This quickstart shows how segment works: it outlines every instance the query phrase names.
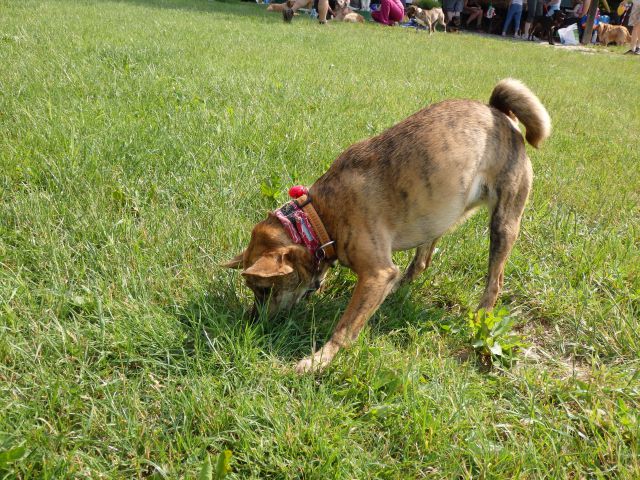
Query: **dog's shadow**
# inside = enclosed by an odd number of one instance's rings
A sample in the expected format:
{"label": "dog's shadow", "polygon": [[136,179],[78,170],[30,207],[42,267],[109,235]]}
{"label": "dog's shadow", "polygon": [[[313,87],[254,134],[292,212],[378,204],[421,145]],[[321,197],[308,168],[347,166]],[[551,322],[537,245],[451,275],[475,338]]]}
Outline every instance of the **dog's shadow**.
{"label": "dog's shadow", "polygon": [[[245,362],[256,358],[272,356],[285,363],[292,363],[308,355],[327,341],[350,299],[356,279],[349,271],[335,272],[328,280],[325,288],[308,299],[302,301],[290,310],[270,319],[261,314],[257,319],[250,316],[252,295],[238,280],[210,286],[184,304],[174,307],[174,314],[182,327],[184,335],[184,352],[189,355],[214,354],[230,362],[237,361]],[[410,326],[421,328],[438,328],[439,323],[450,314],[446,306],[431,303],[420,297],[421,284],[417,283],[400,289],[388,298],[370,320],[370,335],[375,336],[393,333],[396,345],[401,346],[404,338],[408,342],[409,336],[401,334]]]}

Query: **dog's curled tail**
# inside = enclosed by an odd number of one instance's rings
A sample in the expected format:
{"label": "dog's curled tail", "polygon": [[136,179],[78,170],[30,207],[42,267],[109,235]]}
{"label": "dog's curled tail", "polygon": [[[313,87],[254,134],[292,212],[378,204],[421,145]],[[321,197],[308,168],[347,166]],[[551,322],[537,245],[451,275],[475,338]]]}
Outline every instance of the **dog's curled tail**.
{"label": "dog's curled tail", "polygon": [[495,87],[490,98],[489,105],[497,109],[510,116],[513,114],[525,125],[526,131],[526,140],[537,149],[543,141],[550,136],[551,130],[551,120],[546,110],[538,98],[521,82],[514,79],[508,78],[500,81]]}

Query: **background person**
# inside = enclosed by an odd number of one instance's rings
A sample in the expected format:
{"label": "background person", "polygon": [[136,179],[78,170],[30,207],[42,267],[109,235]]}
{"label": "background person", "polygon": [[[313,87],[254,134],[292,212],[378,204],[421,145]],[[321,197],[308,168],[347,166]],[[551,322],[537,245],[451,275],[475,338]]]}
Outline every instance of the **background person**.
{"label": "background person", "polygon": [[476,0],[464,0],[463,7],[463,12],[469,15],[468,16],[466,23],[467,28],[471,24],[473,20],[476,20],[476,28],[480,28],[481,26],[483,15],[483,10]]}
{"label": "background person", "polygon": [[382,0],[380,3],[380,8],[371,14],[372,17],[376,22],[391,26],[403,19],[404,13],[404,9],[400,0]]}
{"label": "background person", "polygon": [[459,17],[463,9],[463,0],[443,0],[442,5],[447,18],[446,17],[447,24],[452,21],[454,17]]}
{"label": "background person", "polygon": [[518,38],[518,32],[520,25],[521,16],[523,7],[524,0],[510,0],[510,4],[507,13],[505,21],[503,25],[502,36],[506,36],[506,33],[508,30],[512,21],[513,21],[514,25],[514,38]]}
{"label": "background person", "polygon": [[531,27],[533,23],[536,16],[543,16],[543,0],[529,0],[528,2],[527,15],[525,23],[523,35],[527,38]]}
{"label": "background person", "polygon": [[630,54],[640,55],[640,0],[633,0],[631,10],[629,17],[628,25],[633,27],[630,45],[630,50],[625,53]]}
{"label": "background person", "polygon": [[560,8],[561,0],[548,0],[550,1],[544,3],[547,7],[547,11],[546,16],[550,17],[553,16],[554,12],[560,10]]}

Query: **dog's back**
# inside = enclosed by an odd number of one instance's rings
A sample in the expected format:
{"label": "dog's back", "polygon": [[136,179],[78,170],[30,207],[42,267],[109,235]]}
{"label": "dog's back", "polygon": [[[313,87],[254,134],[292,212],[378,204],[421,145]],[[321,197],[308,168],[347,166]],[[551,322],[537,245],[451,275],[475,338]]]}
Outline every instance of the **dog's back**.
{"label": "dog's back", "polygon": [[[522,83],[512,80],[504,80],[495,87],[489,105],[471,100],[448,100],[428,107],[414,114],[376,137],[354,144],[342,153],[316,185],[319,189],[329,185],[334,195],[344,196],[346,210],[355,209],[353,219],[366,215],[368,200],[384,191],[385,199],[378,202],[382,208],[370,213],[386,224],[392,233],[394,248],[403,249],[420,244],[420,236],[427,228],[435,238],[443,234],[476,202],[488,200],[488,196],[495,188],[500,173],[526,159],[524,140],[512,116],[517,116],[526,127],[526,139],[536,147],[550,134],[550,122],[548,114],[538,99]],[[483,194],[482,184],[488,188]]]}

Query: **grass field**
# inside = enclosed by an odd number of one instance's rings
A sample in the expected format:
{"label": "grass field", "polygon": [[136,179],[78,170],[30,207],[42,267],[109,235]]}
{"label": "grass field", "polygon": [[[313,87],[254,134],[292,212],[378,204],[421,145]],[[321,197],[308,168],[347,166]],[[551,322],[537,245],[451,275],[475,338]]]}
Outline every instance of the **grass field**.
{"label": "grass field", "polygon": [[[0,0],[0,478],[195,478],[206,458],[231,450],[229,478],[341,478],[640,478],[640,91],[640,60],[619,54],[591,54],[467,35],[420,35],[398,28],[339,24],[322,27],[302,17],[289,26],[257,5],[191,0],[72,1]],[[325,374],[299,377],[291,367],[327,338],[349,297],[355,276],[341,267],[331,272],[327,290],[279,320],[251,326],[246,314],[252,299],[238,274],[218,267],[245,246],[252,225],[286,198],[286,188],[296,183],[311,184],[349,143],[376,134],[427,104],[456,96],[487,101],[495,82],[509,75],[521,79],[537,93],[552,115],[555,133],[540,151],[530,150],[536,178],[520,238],[507,266],[501,303],[516,321],[515,331],[527,344],[511,368],[482,368],[472,350],[467,315],[481,297],[488,255],[487,214],[480,214],[446,238],[423,280],[390,296],[353,347],[341,353]],[[396,263],[406,267],[411,253],[400,253]]]}

